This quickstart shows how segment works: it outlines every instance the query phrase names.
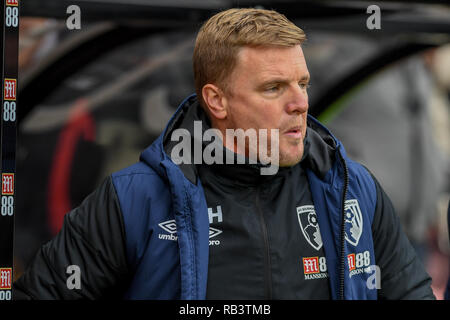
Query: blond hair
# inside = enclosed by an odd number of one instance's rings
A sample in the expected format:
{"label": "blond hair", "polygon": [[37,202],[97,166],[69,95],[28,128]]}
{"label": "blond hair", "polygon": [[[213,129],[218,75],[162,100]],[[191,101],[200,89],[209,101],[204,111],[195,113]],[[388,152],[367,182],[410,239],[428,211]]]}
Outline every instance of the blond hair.
{"label": "blond hair", "polygon": [[304,32],[283,15],[275,11],[260,9],[229,9],[213,16],[202,25],[197,36],[193,56],[193,67],[196,92],[200,102],[203,106],[202,87],[210,82],[220,86],[222,90],[227,90],[226,79],[228,75],[232,73],[237,61],[237,55],[240,48],[244,46],[281,46],[290,47],[301,44],[307,39]]}

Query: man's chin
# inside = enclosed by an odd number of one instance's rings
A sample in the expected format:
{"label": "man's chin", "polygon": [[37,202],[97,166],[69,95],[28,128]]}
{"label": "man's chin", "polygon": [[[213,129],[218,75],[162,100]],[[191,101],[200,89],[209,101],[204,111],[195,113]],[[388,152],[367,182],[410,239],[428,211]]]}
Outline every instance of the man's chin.
{"label": "man's chin", "polygon": [[300,153],[296,155],[280,155],[279,166],[280,167],[290,167],[294,166],[300,162],[302,160],[303,152]]}

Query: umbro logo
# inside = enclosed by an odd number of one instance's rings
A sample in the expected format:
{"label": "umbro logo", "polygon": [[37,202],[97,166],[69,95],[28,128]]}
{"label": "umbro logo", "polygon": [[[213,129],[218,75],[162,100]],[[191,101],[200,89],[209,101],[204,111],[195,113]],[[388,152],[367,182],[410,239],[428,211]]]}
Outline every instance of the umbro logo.
{"label": "umbro logo", "polygon": [[161,234],[161,232],[158,236],[159,239],[166,240],[177,241],[178,238],[176,234],[177,231],[176,224],[175,220],[169,220],[158,224],[160,228],[161,228],[169,234]]}
{"label": "umbro logo", "polygon": [[[178,241],[176,221],[173,219],[169,220],[159,223],[158,226],[166,233],[159,233],[158,236],[159,239],[165,240]],[[210,225],[215,219],[219,223],[223,221],[222,211],[221,206],[217,206],[215,211],[213,211],[213,208],[208,208],[208,213]],[[213,239],[219,235],[224,231],[213,227],[209,227],[209,245],[219,245],[221,240]]]}
{"label": "umbro logo", "polygon": [[176,228],[176,224],[175,220],[169,220],[158,224],[161,228],[171,234],[172,234],[176,233],[177,229]]}
{"label": "umbro logo", "polygon": [[209,237],[210,239],[217,236],[218,235],[222,233],[222,231],[218,229],[211,227],[209,227]]}

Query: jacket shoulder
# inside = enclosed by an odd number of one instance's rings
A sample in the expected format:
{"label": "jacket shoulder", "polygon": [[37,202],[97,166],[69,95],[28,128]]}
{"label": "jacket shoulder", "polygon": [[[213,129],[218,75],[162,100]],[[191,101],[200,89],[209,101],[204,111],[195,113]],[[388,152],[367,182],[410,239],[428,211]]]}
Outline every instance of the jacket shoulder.
{"label": "jacket shoulder", "polygon": [[134,195],[139,197],[134,197],[134,201],[138,200],[145,196],[145,194],[149,195],[156,189],[154,188],[160,185],[165,185],[164,180],[149,166],[142,162],[139,162],[128,167],[116,172],[111,175],[111,179],[121,203],[127,202],[128,197]]}

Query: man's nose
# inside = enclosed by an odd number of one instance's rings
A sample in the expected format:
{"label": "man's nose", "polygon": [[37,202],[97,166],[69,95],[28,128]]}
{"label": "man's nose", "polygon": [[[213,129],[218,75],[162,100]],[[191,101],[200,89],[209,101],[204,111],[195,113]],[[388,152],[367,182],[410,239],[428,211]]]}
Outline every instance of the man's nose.
{"label": "man's nose", "polygon": [[308,109],[308,95],[306,89],[303,89],[298,86],[294,86],[296,87],[291,88],[290,93],[288,97],[288,101],[286,105],[286,112],[290,114],[293,113],[298,113],[300,114],[306,112]]}

